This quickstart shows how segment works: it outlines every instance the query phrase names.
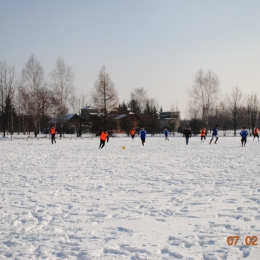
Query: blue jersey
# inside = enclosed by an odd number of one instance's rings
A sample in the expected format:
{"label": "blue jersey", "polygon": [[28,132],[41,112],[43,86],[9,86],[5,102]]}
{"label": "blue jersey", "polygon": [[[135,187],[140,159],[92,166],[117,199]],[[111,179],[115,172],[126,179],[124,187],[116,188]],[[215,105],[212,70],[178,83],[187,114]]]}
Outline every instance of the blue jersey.
{"label": "blue jersey", "polygon": [[164,135],[167,137],[169,133],[169,132],[166,128],[164,131]]}
{"label": "blue jersey", "polygon": [[216,126],[213,130],[213,131],[212,135],[215,136],[219,135],[218,134],[218,128]]}
{"label": "blue jersey", "polygon": [[244,129],[242,129],[240,133],[241,136],[243,137],[247,137],[248,133],[248,130]]}
{"label": "blue jersey", "polygon": [[145,130],[141,130],[139,133],[140,137],[143,139],[147,138],[146,137],[147,132]]}

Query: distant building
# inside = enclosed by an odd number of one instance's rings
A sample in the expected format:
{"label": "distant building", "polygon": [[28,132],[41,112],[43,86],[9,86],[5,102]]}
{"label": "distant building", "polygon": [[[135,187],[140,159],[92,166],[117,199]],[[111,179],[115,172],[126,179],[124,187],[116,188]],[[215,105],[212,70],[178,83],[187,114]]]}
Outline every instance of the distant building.
{"label": "distant building", "polygon": [[[65,114],[62,119],[63,119],[63,122],[64,124],[69,122],[71,122],[69,123],[74,122],[80,119],[80,118],[81,117],[76,114]],[[49,121],[48,123],[53,125],[60,124],[61,122],[61,117],[62,116],[58,115],[56,116]]]}
{"label": "distant building", "polygon": [[130,131],[131,128],[137,128],[139,124],[140,118],[141,117],[137,115],[133,112],[129,112],[126,114],[122,114],[118,115],[114,118],[117,122],[117,129],[115,129],[114,133],[118,133],[125,132],[127,131],[120,129],[120,120],[123,120],[125,118],[129,119],[130,123],[130,128],[128,130]]}
{"label": "distant building", "polygon": [[114,118],[116,120],[121,120],[121,119],[126,117],[130,120],[131,124],[131,127],[137,127],[140,120],[140,116],[139,116],[132,112],[128,112],[130,113],[124,114],[119,115]]}
{"label": "distant building", "polygon": [[[180,112],[161,112],[158,119],[160,131],[163,131],[164,128],[167,127],[169,131],[174,131],[176,132],[180,126]],[[125,130],[121,129],[120,128],[120,121],[125,119],[126,117],[130,122],[130,127],[138,128],[140,120],[141,120],[140,116],[130,111],[126,111],[126,113],[121,113],[117,108],[109,113],[109,115],[113,115],[113,120],[117,121],[116,127],[112,129],[115,132],[125,132]],[[103,115],[102,111],[91,106],[86,106],[85,108],[81,109],[81,115],[83,119],[87,121],[87,123],[89,123],[94,125],[95,123],[96,118],[102,115]]]}
{"label": "distant building", "polygon": [[58,129],[58,133],[60,130],[60,126],[62,121],[63,128],[62,126],[62,132],[71,133],[77,132],[76,131],[81,121],[82,125],[84,122],[80,116],[76,114],[66,114],[61,117],[62,116],[58,115],[51,119],[48,123],[50,127],[53,125]]}
{"label": "distant building", "polygon": [[169,131],[174,131],[176,132],[180,126],[180,112],[173,112],[169,111],[171,112],[161,112],[159,116],[159,121],[160,129],[165,129],[163,128],[167,127]]}
{"label": "distant building", "polygon": [[100,112],[97,108],[91,106],[87,106],[82,109],[81,110],[81,115],[83,119],[87,120],[87,121],[91,119],[90,117],[97,116],[101,113]]}
{"label": "distant building", "polygon": [[139,116],[133,112],[129,112],[128,115],[127,115],[130,120],[130,121],[132,125],[133,128],[138,127],[139,122],[140,120],[140,116]]}

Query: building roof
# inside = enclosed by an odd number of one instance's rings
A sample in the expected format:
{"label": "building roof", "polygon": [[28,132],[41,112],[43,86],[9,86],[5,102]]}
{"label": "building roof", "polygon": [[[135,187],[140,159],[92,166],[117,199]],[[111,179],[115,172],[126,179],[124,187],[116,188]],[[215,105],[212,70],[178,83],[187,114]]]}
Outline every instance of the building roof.
{"label": "building roof", "polygon": [[[60,122],[60,115],[57,115],[57,116],[53,118],[47,123],[52,124],[59,122]],[[65,114],[64,117],[64,121],[66,122],[70,120],[70,119],[76,115],[77,117],[77,114]]]}
{"label": "building roof", "polygon": [[117,116],[113,119],[120,119],[127,116],[125,115],[127,114],[122,114]]}
{"label": "building roof", "polygon": [[92,110],[96,110],[96,108],[91,106],[87,106],[82,109],[83,110],[90,110],[91,109]]}
{"label": "building roof", "polygon": [[181,113],[177,111],[175,112],[167,111],[169,112],[161,112],[159,116],[160,119],[178,119],[180,114]]}

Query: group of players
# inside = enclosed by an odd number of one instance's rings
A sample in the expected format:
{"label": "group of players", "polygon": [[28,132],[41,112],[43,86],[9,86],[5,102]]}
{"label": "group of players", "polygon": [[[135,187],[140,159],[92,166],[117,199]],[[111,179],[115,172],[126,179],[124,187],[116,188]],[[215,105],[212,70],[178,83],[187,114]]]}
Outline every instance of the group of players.
{"label": "group of players", "polygon": [[[247,137],[249,133],[245,126],[240,132],[241,140],[242,147],[243,145],[244,147],[247,141]],[[209,144],[211,144],[214,139],[214,144],[217,144],[218,139],[218,125],[216,125],[213,129],[211,137]],[[191,138],[192,133],[190,128],[188,127],[186,127],[183,133],[183,137],[185,137],[186,141],[186,145],[188,145],[189,141],[190,136]],[[143,129],[145,128],[141,128],[141,131],[139,132],[140,138],[141,136],[142,145],[144,146],[146,136],[147,132]],[[204,129],[203,127],[200,134],[201,138],[201,142],[205,142],[203,141],[205,140],[207,135],[207,130],[205,126]],[[257,136],[258,142],[259,140],[259,128],[257,127],[255,127],[253,135],[255,139]],[[165,126],[164,133],[165,137],[165,141],[169,141],[169,132],[167,128]],[[136,133],[134,127],[130,132],[132,139],[134,139]]]}
{"label": "group of players", "polygon": [[[99,149],[101,149],[105,146],[105,142],[109,142],[109,136],[108,132],[105,130],[95,135],[100,137],[100,142]],[[242,147],[245,146],[245,145],[247,141],[247,137],[249,133],[245,126],[240,132]],[[210,145],[214,139],[214,143],[217,144],[218,138],[218,125],[216,125],[213,130],[212,133],[211,139],[209,143]],[[190,128],[186,127],[183,133],[183,137],[185,137],[186,141],[186,145],[188,145],[189,141],[190,136],[191,137],[192,133]],[[138,134],[140,136],[143,147],[144,146],[147,133],[145,129],[143,128],[142,127]],[[54,141],[56,144],[55,136],[56,132],[56,128],[53,126],[50,130],[52,145]],[[200,135],[201,137],[201,142],[205,142],[203,141],[205,140],[207,135],[207,131],[206,127],[202,128]],[[253,134],[255,139],[257,136],[258,142],[259,140],[259,129],[260,128],[256,127]],[[169,132],[167,128],[165,126],[164,133],[165,137],[165,141],[169,140],[168,135],[169,137]],[[132,139],[134,139],[136,132],[134,128],[132,128],[130,132]]]}
{"label": "group of players", "polygon": [[[242,148],[245,145],[247,141],[247,137],[249,133],[245,126],[240,132]],[[217,144],[218,138],[218,125],[216,125],[212,132],[212,136],[210,141],[209,144],[211,144],[214,139],[216,141],[213,143]],[[183,135],[186,139],[186,145],[188,145],[189,139],[191,136],[191,131],[189,127],[186,127],[184,131]],[[201,129],[201,142],[205,142],[203,141],[205,140],[207,135],[207,131],[205,127]],[[259,142],[259,128],[257,127],[255,127],[253,135],[254,136],[253,139],[257,137],[257,138]],[[164,131],[165,136],[165,140],[169,140],[168,137],[169,132],[168,131],[166,127]]]}

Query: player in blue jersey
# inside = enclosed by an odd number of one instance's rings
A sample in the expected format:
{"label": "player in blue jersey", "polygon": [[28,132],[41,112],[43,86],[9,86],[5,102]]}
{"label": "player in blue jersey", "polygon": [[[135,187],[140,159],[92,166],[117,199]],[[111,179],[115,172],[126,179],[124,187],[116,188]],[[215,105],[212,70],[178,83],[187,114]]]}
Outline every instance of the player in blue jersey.
{"label": "player in blue jersey", "polygon": [[213,130],[212,135],[212,139],[211,139],[209,144],[211,144],[211,142],[215,139],[216,139],[214,143],[217,144],[218,138],[218,125],[216,125],[216,126]]}
{"label": "player in blue jersey", "polygon": [[243,126],[243,128],[240,133],[241,139],[242,147],[245,146],[245,145],[247,141],[248,131],[245,126],[244,128]]}

